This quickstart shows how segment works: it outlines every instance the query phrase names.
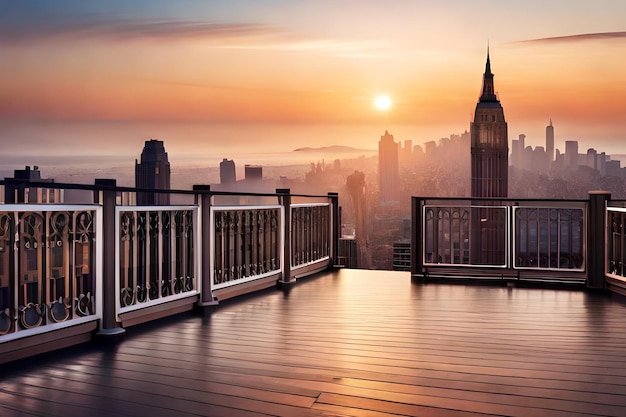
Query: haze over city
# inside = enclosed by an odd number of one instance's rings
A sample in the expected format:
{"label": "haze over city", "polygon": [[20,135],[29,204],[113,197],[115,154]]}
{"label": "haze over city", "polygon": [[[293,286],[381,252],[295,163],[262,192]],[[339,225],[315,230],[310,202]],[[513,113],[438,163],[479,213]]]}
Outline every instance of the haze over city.
{"label": "haze over city", "polygon": [[[610,153],[626,153],[622,145],[626,132],[626,85],[623,81],[626,3],[619,1],[581,2],[559,1],[529,1],[522,3],[442,1],[437,3],[418,1],[358,1],[178,2],[136,1],[130,2],[26,1],[0,4],[0,76],[4,81],[0,97],[0,139],[5,159],[14,158],[16,164],[34,163],[21,156],[123,155],[131,164],[145,140],[156,137],[165,141],[171,162],[232,157],[245,153],[279,154],[304,146],[344,145],[373,150],[386,129],[398,140],[412,140],[415,145],[468,130],[478,95],[486,50],[490,47],[497,92],[506,111],[510,140],[523,132],[529,145],[542,145],[546,125],[551,118],[557,127],[555,146],[562,149],[565,140],[579,140],[581,148],[596,147]],[[388,96],[390,108],[375,107],[376,98]]]}

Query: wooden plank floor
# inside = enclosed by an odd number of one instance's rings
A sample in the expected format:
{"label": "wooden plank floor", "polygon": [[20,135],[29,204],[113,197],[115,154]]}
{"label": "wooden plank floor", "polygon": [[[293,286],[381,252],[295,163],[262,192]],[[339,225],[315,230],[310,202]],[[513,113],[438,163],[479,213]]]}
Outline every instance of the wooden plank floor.
{"label": "wooden plank floor", "polygon": [[579,416],[626,416],[626,303],[601,295],[592,295],[577,291],[411,283],[408,273],[343,270],[303,280],[286,293],[274,289],[222,303],[211,315],[183,315],[130,329],[124,341],[113,349],[95,345],[82,346],[5,366],[0,374],[0,416],[130,416],[134,417],[227,416],[495,416],[544,417]]}

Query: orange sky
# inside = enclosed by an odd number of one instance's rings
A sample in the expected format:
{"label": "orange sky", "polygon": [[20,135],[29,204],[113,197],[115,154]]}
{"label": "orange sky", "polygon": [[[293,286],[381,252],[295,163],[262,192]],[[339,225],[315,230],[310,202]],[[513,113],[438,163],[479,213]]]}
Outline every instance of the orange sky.
{"label": "orange sky", "polygon": [[[99,149],[108,134],[101,127],[91,135],[72,136],[72,123],[142,123],[144,140],[168,132],[156,126],[193,122],[209,126],[262,126],[255,131],[275,147],[317,146],[333,143],[373,148],[386,128],[398,139],[419,143],[467,130],[479,92],[489,40],[496,89],[502,102],[509,125],[509,140],[524,132],[530,145],[542,144],[545,127],[552,118],[556,129],[557,143],[576,138],[584,149],[591,147],[626,153],[626,96],[626,38],[625,25],[626,7],[622,1],[606,1],[603,7],[561,1],[525,2],[525,6],[512,6],[484,0],[469,5],[459,1],[428,2],[412,1],[370,2],[319,2],[315,8],[306,2],[272,1],[262,7],[257,3],[241,1],[238,7],[228,2],[186,2],[187,7],[174,7],[166,2],[130,2],[113,5],[68,1],[51,4],[29,1],[7,6],[0,17],[0,76],[4,81],[0,94],[0,140],[42,144],[47,133],[55,131],[48,143],[56,143]],[[282,124],[305,131],[308,126],[328,126],[329,135],[303,144],[271,130]],[[185,129],[169,130],[170,137],[160,138],[188,146],[223,145],[207,128],[206,133],[185,134]],[[110,140],[125,150],[141,149],[142,133],[134,129],[132,138],[111,129]],[[382,114],[371,105],[374,98],[384,92],[395,102],[391,110]],[[364,129],[335,131],[334,126],[371,126],[371,135]]]}

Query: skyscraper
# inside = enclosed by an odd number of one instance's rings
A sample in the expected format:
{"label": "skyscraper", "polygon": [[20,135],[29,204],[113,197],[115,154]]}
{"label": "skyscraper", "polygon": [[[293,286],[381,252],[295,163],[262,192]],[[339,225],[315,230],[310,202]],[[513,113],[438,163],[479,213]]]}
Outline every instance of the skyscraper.
{"label": "skyscraper", "polygon": [[550,118],[550,123],[546,128],[546,152],[548,156],[548,160],[550,163],[555,160],[554,159],[554,128],[552,124],[552,120]]}
{"label": "skyscraper", "polygon": [[[164,148],[164,142],[160,140],[151,139],[146,141],[141,155],[141,163],[136,160],[135,171],[135,184],[137,188],[160,190],[170,190],[170,166],[167,153]],[[169,205],[170,199],[169,193],[147,192],[137,192],[137,205]]]}
{"label": "skyscraper", "polygon": [[399,143],[396,143],[392,135],[385,131],[379,142],[378,163],[379,177],[380,203],[383,205],[399,201],[400,184],[399,169]]}
{"label": "skyscraper", "polygon": [[483,78],[482,93],[476,106],[474,120],[471,124],[471,197],[507,197],[508,191],[508,139],[507,124],[504,117],[503,109],[495,93],[493,80],[494,76],[491,72],[489,52],[488,51],[485,72]]}
{"label": "skyscraper", "polygon": [[234,161],[223,158],[223,160],[220,164],[220,184],[231,184],[236,182],[236,169]]}
{"label": "skyscraper", "polygon": [[[474,120],[471,124],[471,197],[476,198],[506,198],[508,193],[508,134],[507,127],[502,106],[495,93],[493,78],[490,65],[489,51],[487,51],[486,67],[484,72],[481,96],[476,106]],[[500,207],[487,207],[498,203],[491,201],[478,200],[473,203],[474,207],[471,212],[471,228],[470,251],[471,263],[477,265],[503,265],[505,261],[504,249],[506,244],[505,213]],[[523,142],[523,137],[519,139]]]}

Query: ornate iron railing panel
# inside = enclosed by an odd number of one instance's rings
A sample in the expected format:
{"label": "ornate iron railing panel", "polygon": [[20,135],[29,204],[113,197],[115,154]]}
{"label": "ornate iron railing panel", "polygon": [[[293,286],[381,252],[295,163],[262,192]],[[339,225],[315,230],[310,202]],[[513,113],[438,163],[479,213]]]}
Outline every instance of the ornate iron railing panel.
{"label": "ornate iron railing panel", "polygon": [[50,207],[41,206],[35,211],[0,211],[0,337],[32,329],[44,329],[49,325],[80,320],[91,316],[95,319],[96,285],[95,210],[72,206]]}
{"label": "ornate iron railing panel", "polygon": [[423,205],[422,224],[423,265],[482,266],[517,269],[542,270],[565,270],[581,272],[585,270],[586,231],[586,207],[584,203],[574,202],[566,205],[558,204],[539,206],[534,201],[521,203],[508,201],[503,205],[498,206],[480,205],[446,205],[427,204]]}
{"label": "ornate iron railing panel", "polygon": [[607,243],[606,256],[607,274],[613,278],[624,280],[626,276],[626,208],[614,207],[607,207]]}
{"label": "ornate iron railing panel", "polygon": [[196,229],[197,206],[182,206],[169,208],[151,207],[147,209],[143,207],[132,208],[128,207],[117,207],[118,227],[118,280],[118,305],[121,312],[145,307],[167,301],[173,297],[185,296],[197,293],[196,272],[196,240],[198,233]]}
{"label": "ornate iron railing panel", "polygon": [[329,204],[295,204],[291,206],[291,267],[293,268],[317,262],[322,260],[329,259],[330,251],[331,227],[331,208]]}
{"label": "ornate iron railing panel", "polygon": [[513,266],[516,268],[548,270],[553,269],[565,269],[583,271],[585,267],[585,208],[543,207],[513,207],[514,236],[513,245]]}
{"label": "ornate iron railing panel", "polygon": [[458,265],[470,265],[470,229],[471,207],[467,206],[430,206],[424,206],[423,220],[424,218],[423,233],[424,250],[423,257],[425,265],[439,264]]}
{"label": "ornate iron railing panel", "polygon": [[243,206],[239,207],[211,207],[212,225],[212,264],[211,269],[213,274],[212,289],[217,289],[256,279],[273,274],[281,270],[281,259],[282,237],[281,233],[282,217],[281,206]]}

